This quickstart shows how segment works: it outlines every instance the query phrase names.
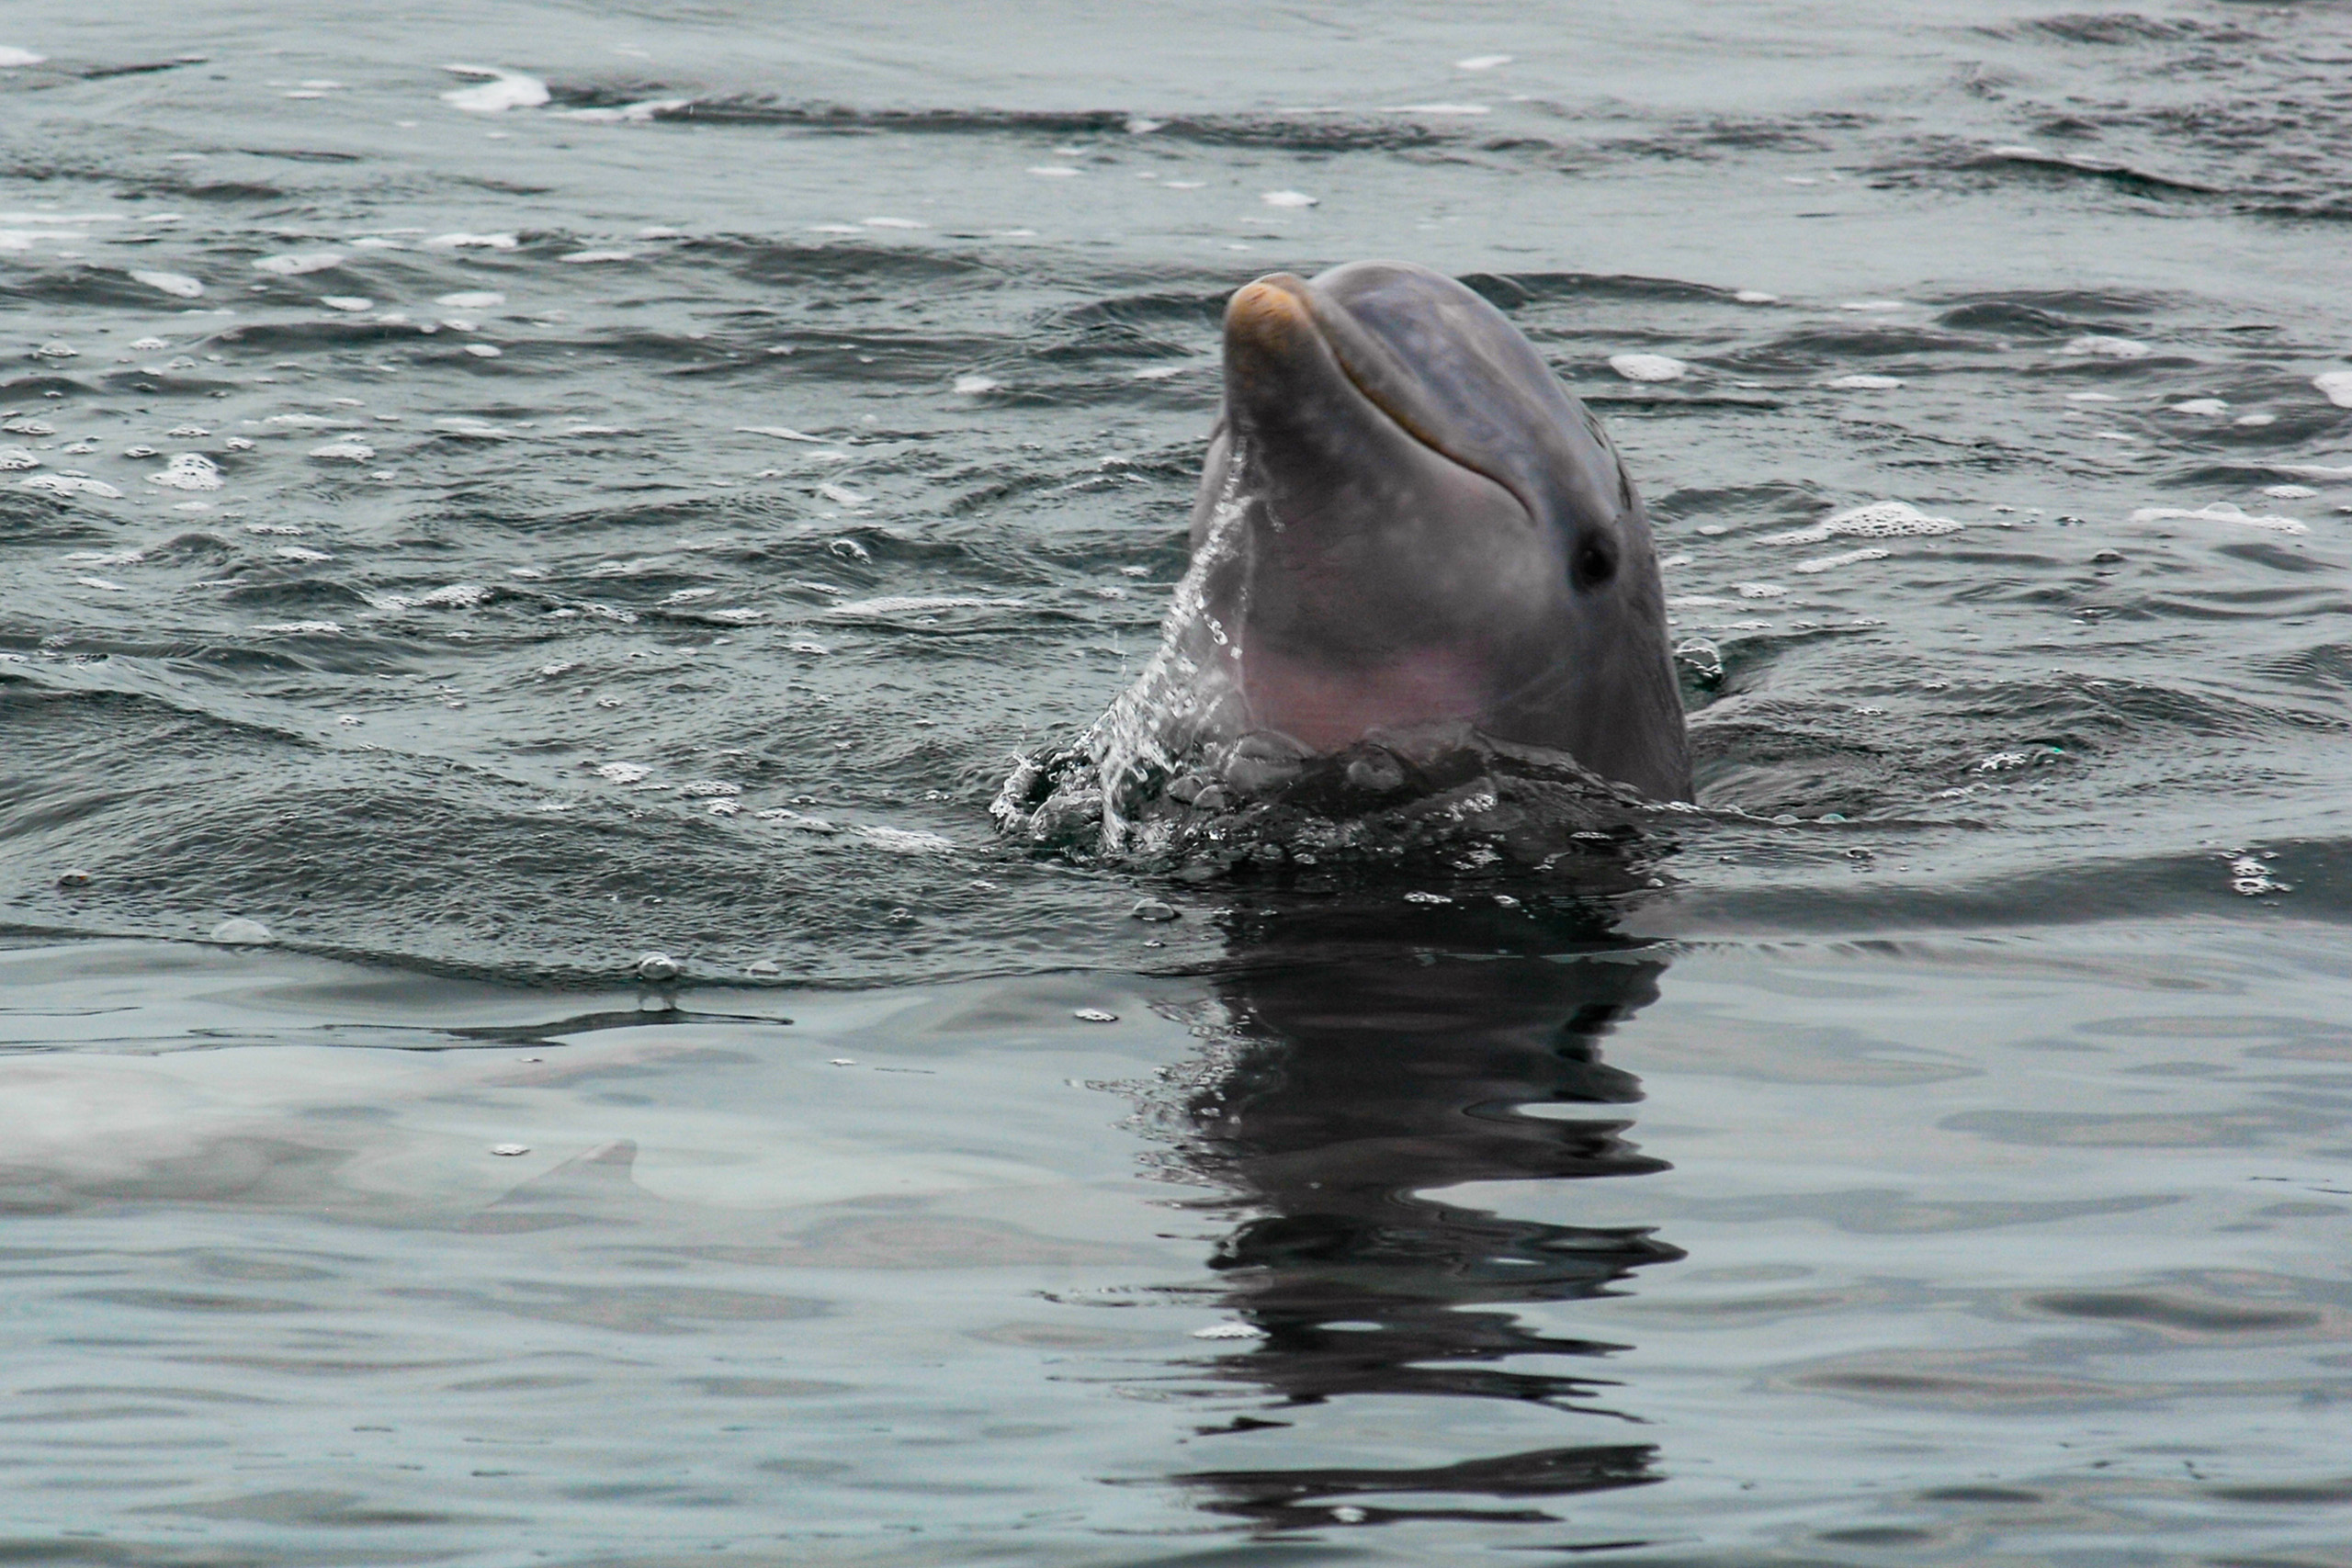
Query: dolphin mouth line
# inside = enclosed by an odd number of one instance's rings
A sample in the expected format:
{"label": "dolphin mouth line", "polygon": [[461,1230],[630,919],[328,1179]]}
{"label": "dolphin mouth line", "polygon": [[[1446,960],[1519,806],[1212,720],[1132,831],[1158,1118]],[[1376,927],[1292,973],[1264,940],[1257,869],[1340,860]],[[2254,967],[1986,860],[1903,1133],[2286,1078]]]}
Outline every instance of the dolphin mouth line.
{"label": "dolphin mouth line", "polygon": [[1335,332],[1328,317],[1334,312],[1345,317],[1344,308],[1330,303],[1302,280],[1296,289],[1286,289],[1305,306],[1308,321],[1351,386],[1390,423],[1437,457],[1491,481],[1517,500],[1532,521],[1536,510],[1519,485],[1509,477],[1451,448],[1408,409],[1379,386],[1379,379],[1350,360],[1345,338],[1363,330],[1349,319],[1346,331]]}

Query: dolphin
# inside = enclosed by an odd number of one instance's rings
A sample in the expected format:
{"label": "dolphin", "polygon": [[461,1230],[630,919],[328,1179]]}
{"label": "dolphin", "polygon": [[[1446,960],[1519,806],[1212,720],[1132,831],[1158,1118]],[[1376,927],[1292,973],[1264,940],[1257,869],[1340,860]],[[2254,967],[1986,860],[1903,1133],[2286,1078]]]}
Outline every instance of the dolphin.
{"label": "dolphin", "polygon": [[1493,740],[1564,751],[1590,771],[1662,802],[1690,798],[1691,773],[1651,528],[1634,481],[1594,413],[1569,393],[1512,322],[1475,291],[1413,263],[1363,260],[1306,278],[1272,273],[1237,290],[1224,313],[1224,405],[1211,434],[1192,526],[1197,611],[1189,617],[1187,666],[1224,684],[1209,728],[1286,738],[1304,752],[1332,753],[1379,732],[1463,725]]}

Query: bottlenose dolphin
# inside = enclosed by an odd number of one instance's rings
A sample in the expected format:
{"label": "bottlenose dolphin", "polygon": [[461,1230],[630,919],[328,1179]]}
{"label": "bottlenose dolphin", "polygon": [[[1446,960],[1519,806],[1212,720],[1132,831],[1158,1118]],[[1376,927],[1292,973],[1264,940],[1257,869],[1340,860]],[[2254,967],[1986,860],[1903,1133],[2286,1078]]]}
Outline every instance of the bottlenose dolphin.
{"label": "bottlenose dolphin", "polygon": [[1366,260],[1306,279],[1276,272],[1232,295],[1224,318],[1225,400],[1210,441],[1191,531],[1200,603],[1185,662],[1231,685],[1209,727],[1285,736],[1310,752],[1333,752],[1374,732],[1453,723],[1500,741],[1566,751],[1589,770],[1659,800],[1688,799],[1692,780],[1652,536],[1642,500],[1597,418],[1564,388],[1524,336],[1486,299],[1453,279],[1414,264]]}

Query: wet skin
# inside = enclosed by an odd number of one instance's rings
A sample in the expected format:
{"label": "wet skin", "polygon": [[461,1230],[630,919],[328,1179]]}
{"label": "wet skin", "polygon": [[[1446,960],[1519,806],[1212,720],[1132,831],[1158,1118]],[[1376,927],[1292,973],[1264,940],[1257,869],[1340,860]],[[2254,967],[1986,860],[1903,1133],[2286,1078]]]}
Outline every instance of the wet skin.
{"label": "wet skin", "polygon": [[1459,282],[1410,264],[1363,261],[1306,279],[1276,273],[1244,287],[1229,302],[1225,323],[1225,404],[1209,447],[1192,536],[1197,552],[1216,527],[1220,504],[1240,506],[1238,547],[1206,580],[1207,615],[1228,639],[1217,651],[1236,663],[1250,727],[1286,734],[1314,751],[1336,750],[1376,730],[1465,721],[1496,739],[1563,750],[1597,773],[1665,800],[1690,796],[1690,773],[1650,528],[1639,496],[1600,426],[1501,313]]}

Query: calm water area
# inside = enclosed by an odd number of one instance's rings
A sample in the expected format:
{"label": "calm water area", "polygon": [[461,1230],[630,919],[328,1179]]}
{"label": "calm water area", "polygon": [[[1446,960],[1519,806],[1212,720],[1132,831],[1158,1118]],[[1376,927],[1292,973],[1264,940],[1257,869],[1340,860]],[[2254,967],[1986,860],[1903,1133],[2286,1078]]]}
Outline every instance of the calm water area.
{"label": "calm water area", "polygon": [[[0,1560],[85,1564],[1195,1564],[1384,1563],[2343,1565],[2352,1542],[2352,8],[2327,3],[1513,6],[243,5],[0,6]],[[1381,255],[1442,267],[1505,310],[1623,449],[1657,525],[1699,782],[1628,891],[1464,865],[1381,881],[1265,859],[1174,874],[1000,839],[987,807],[1016,759],[1082,731],[1153,655],[1217,397],[1222,302],[1250,277]],[[1935,525],[1859,533],[1833,520],[1882,502]]]}

